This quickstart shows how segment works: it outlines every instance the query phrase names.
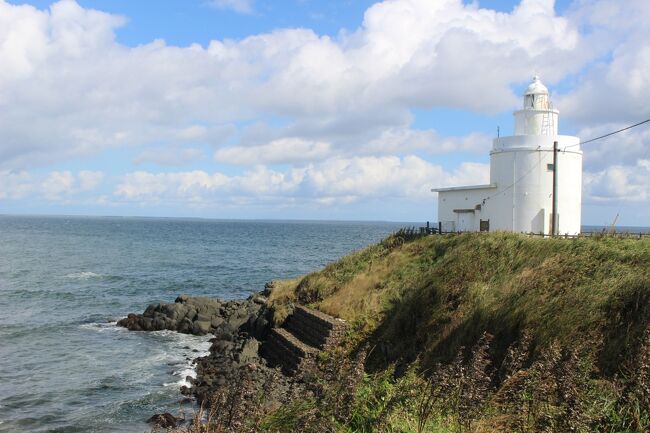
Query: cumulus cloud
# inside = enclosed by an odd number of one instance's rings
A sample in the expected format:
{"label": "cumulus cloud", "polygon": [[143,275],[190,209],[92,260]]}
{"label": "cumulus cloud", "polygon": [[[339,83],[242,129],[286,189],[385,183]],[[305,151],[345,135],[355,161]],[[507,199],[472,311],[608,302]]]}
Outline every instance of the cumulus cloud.
{"label": "cumulus cloud", "polygon": [[104,173],[100,171],[89,171],[86,170],[79,172],[78,177],[79,187],[81,191],[91,191],[96,189],[102,182],[104,178]]}
{"label": "cumulus cloud", "polygon": [[298,138],[285,138],[274,140],[267,144],[256,146],[238,146],[220,149],[215,152],[215,159],[220,162],[238,165],[273,164],[280,163],[290,163],[319,160],[323,159],[330,155],[330,144],[325,142],[319,142],[309,141]]}
{"label": "cumulus cloud", "polygon": [[6,171],[0,170],[0,200],[5,200],[12,199],[10,200],[22,199],[31,193],[34,188],[32,175],[25,171],[16,172],[5,170]]}
{"label": "cumulus cloud", "polygon": [[600,50],[604,57],[588,68],[586,72],[577,78],[577,85],[557,101],[564,111],[574,122],[587,126],[603,123],[623,123],[630,124],[650,117],[650,106],[646,103],[650,97],[650,28],[647,24],[647,18],[650,14],[650,2],[643,0],[630,0],[623,2],[616,0],[602,0],[597,2],[580,2],[580,7],[573,12],[573,21],[591,30],[591,39]]}
{"label": "cumulus cloud", "polygon": [[104,178],[104,173],[99,171],[91,171],[83,170],[75,174],[70,171],[54,171],[44,174],[38,175],[25,171],[6,171],[0,171],[0,200],[17,200],[29,197],[36,198],[43,198],[49,201],[59,201],[65,198],[80,194],[87,193],[96,190],[101,184]]}
{"label": "cumulus cloud", "polygon": [[585,173],[584,179],[587,198],[596,202],[619,202],[642,203],[650,200],[650,160],[644,159],[638,161],[634,166],[627,166],[613,165],[595,173]]}
{"label": "cumulus cloud", "polygon": [[[446,137],[431,129],[414,129],[413,107],[453,108],[480,113],[498,113],[518,105],[521,98],[512,91],[536,72],[551,86],[561,81],[568,90],[555,99],[565,118],[580,128],[579,136],[586,139],[650,117],[650,28],[646,23],[650,5],[646,0],[577,1],[566,16],[556,16],[553,0],[522,0],[511,12],[502,13],[460,0],[388,0],[371,5],[358,28],[330,38],[308,29],[281,29],[236,40],[214,40],[204,46],[177,47],[158,39],[132,48],[116,42],[115,31],[127,22],[123,17],[85,8],[72,0],[61,0],[46,10],[0,2],[0,200],[39,197],[54,200],[95,191],[107,182],[102,173],[58,170],[41,175],[29,169],[126,146],[135,163],[178,167],[197,162],[209,148],[217,162],[241,166],[239,174],[188,170],[175,172],[135,171],[123,176],[105,202],[115,197],[127,201],[173,200],[195,204],[227,199],[245,204],[260,197],[305,200],[322,204],[349,203],[373,197],[428,197],[430,187],[485,182],[488,168],[481,164],[464,164],[452,172],[423,158],[460,151],[484,154],[490,147],[490,136],[469,133],[458,137]],[[650,140],[649,130],[638,129],[585,147],[587,197],[608,201],[618,193],[626,200],[647,196],[645,166]],[[213,0],[211,5],[251,14],[254,3],[244,0]],[[268,165],[288,165],[277,171]]]}
{"label": "cumulus cloud", "polygon": [[[381,2],[368,9],[358,30],[332,38],[318,35],[309,29],[282,29],[237,40],[212,41],[206,46],[175,47],[158,40],[132,48],[116,43],[115,30],[126,22],[122,17],[84,8],[72,0],[63,0],[44,10],[0,1],[0,103],[0,167],[15,168],[50,163],[54,160],[91,154],[108,147],[176,144],[200,140],[211,144],[211,129],[237,122],[249,122],[276,115],[287,119],[290,133],[273,139],[297,138],[331,143],[333,149],[362,146],[368,138],[379,138],[386,128],[408,126],[412,106],[450,106],[482,111],[499,111],[517,102],[510,85],[525,81],[534,69],[554,81],[580,68],[591,53],[572,22],[554,13],[552,0],[525,0],[511,13],[500,13],[456,0],[398,0]],[[230,1],[229,5],[245,12],[251,3]]]}
{"label": "cumulus cloud", "polygon": [[228,10],[232,10],[239,13],[248,14],[252,13],[253,9],[252,0],[212,0],[208,3],[214,7],[220,9]]}
{"label": "cumulus cloud", "polygon": [[405,127],[385,129],[376,137],[360,145],[355,151],[373,154],[381,153],[392,154],[402,154],[412,152],[424,152],[430,155],[437,155],[455,152],[487,153],[491,146],[492,138],[480,133],[473,133],[460,137],[443,137],[434,130],[416,130]]}
{"label": "cumulus cloud", "polygon": [[[583,152],[585,165],[589,171],[599,171],[613,164],[624,166],[634,166],[639,159],[643,159],[650,155],[650,125],[647,125],[608,137],[603,139],[588,143],[583,146]],[[618,123],[607,123],[590,127],[582,128],[577,135],[583,140],[587,140],[604,135],[613,131],[621,129],[630,125]]]}
{"label": "cumulus cloud", "polygon": [[431,196],[431,185],[455,185],[467,183],[485,183],[489,176],[489,168],[486,164],[465,163],[451,173],[416,156],[411,155],[404,157],[375,157],[333,158],[318,164],[310,164],[304,167],[278,171],[259,166],[241,175],[229,176],[222,173],[209,173],[202,171],[167,173],[136,172],[124,175],[114,192],[117,197],[128,200],[152,202],[166,201],[209,204],[220,201],[226,201],[244,197],[274,197],[279,205],[287,196],[306,202],[316,202],[324,204],[345,203],[379,197],[394,197],[414,199],[425,199]]}

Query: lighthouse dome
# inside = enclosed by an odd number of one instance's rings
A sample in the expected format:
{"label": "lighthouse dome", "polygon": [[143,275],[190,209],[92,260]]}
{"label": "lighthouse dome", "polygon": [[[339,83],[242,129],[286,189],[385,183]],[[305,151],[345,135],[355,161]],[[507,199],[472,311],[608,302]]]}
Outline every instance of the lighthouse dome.
{"label": "lighthouse dome", "polygon": [[532,81],[527,88],[524,95],[536,95],[543,94],[548,95],[549,93],[548,88],[543,84],[538,76],[534,76]]}
{"label": "lighthouse dome", "polygon": [[538,76],[535,76],[524,93],[524,103],[523,108],[528,109],[545,110],[550,109],[549,94],[548,88],[542,83]]}

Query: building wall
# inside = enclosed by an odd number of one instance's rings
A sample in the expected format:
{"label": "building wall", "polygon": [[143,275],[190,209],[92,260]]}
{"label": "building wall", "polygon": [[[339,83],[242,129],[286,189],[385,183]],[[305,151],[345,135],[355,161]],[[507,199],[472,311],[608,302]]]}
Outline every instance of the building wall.
{"label": "building wall", "polygon": [[[543,136],[513,136],[495,140],[495,149],[491,153],[491,182],[497,184],[497,194],[489,200],[486,210],[494,220],[493,229],[521,232],[549,233],[551,223],[553,178],[552,164],[553,160],[553,141],[557,140],[559,149],[578,144],[580,140],[576,137],[564,136],[549,137]],[[581,210],[580,212],[581,194],[582,153],[577,145],[558,153],[558,217],[559,223],[558,234],[576,234],[580,232]]]}
{"label": "building wall", "polygon": [[557,135],[558,129],[559,110],[543,109],[536,110],[534,109],[525,109],[514,112],[515,121],[514,136],[533,135],[538,135],[553,136]]}
{"label": "building wall", "polygon": [[[497,188],[481,188],[475,189],[457,190],[438,192],[438,212],[439,220],[443,226],[443,231],[479,231],[480,219],[488,219],[484,217],[483,206],[483,200],[490,195],[491,192],[495,192]],[[454,212],[454,210],[468,210],[474,208],[474,213],[458,212]]]}
{"label": "building wall", "polygon": [[[574,146],[558,153],[558,234],[576,234],[580,233],[581,213],[582,164],[582,153],[577,145],[579,141],[578,137],[562,136],[514,136],[496,139],[491,153],[490,184],[496,184],[496,188],[465,189],[439,192],[438,202],[439,210],[439,220],[446,225],[448,231],[468,227],[469,220],[473,218],[471,230],[479,230],[479,220],[490,220],[490,231],[502,230],[520,232],[550,233],[552,206],[553,171],[549,164],[553,164],[553,141],[558,140],[560,150],[568,146]],[[472,216],[454,212],[454,209],[475,209]]]}

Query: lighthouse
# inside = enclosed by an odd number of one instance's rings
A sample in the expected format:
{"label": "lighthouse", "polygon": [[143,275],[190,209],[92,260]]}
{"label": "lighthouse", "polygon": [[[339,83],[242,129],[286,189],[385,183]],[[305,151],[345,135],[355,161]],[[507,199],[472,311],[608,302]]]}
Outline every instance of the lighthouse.
{"label": "lighthouse", "polygon": [[524,92],[522,108],[514,112],[514,135],[494,138],[490,157],[490,184],[433,189],[438,195],[438,218],[444,231],[493,231],[497,230],[530,233],[573,235],[580,233],[581,223],[582,155],[579,137],[558,135],[559,112],[551,103],[548,89],[536,75]]}

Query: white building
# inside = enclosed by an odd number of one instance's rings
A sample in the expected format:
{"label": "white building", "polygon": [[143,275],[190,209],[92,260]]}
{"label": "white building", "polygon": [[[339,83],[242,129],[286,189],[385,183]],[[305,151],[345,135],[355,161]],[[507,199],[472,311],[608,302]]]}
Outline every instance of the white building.
{"label": "white building", "polygon": [[524,94],[523,109],[514,112],[514,135],[494,139],[490,159],[490,183],[486,185],[467,186],[433,189],[438,195],[438,218],[444,231],[456,231],[503,230],[507,231],[550,234],[552,230],[553,212],[554,142],[558,142],[556,157],[556,209],[557,219],[556,234],[576,234],[580,233],[581,221],[582,154],[578,137],[558,135],[558,119],[559,111],[553,108],[549,99],[549,93],[538,77],[534,78]]}

